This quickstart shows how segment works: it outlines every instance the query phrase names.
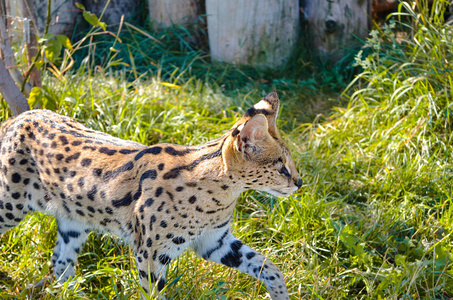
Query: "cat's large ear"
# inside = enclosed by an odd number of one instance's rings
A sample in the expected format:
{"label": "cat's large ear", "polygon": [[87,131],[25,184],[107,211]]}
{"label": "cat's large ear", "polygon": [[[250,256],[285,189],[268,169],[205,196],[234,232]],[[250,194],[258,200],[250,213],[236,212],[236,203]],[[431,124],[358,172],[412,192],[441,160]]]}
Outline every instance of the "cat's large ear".
{"label": "cat's large ear", "polygon": [[253,106],[248,110],[244,116],[244,118],[249,118],[261,114],[265,116],[267,120],[269,131],[273,136],[278,136],[276,124],[279,108],[279,100],[278,96],[276,92],[271,92],[260,101]]}
{"label": "cat's large ear", "polygon": [[260,114],[254,116],[246,122],[240,130],[239,134],[237,136],[237,150],[243,154],[246,159],[253,155],[259,155],[260,149],[262,145],[266,140],[269,136],[268,129],[268,122],[265,116]]}

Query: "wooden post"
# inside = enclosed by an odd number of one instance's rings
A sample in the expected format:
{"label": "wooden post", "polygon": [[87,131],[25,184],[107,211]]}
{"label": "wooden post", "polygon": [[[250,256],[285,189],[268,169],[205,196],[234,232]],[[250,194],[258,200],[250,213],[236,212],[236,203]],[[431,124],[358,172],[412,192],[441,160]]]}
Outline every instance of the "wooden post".
{"label": "wooden post", "polygon": [[359,39],[364,39],[368,34],[370,28],[371,10],[371,0],[306,0],[304,11],[305,18],[307,22],[307,27],[311,43],[310,47],[319,55],[331,58],[335,61],[342,57],[345,51],[351,50],[359,43]]}
{"label": "wooden post", "polygon": [[206,8],[210,49],[212,59],[227,62],[252,65],[259,67],[277,67],[287,62],[295,46],[299,31],[299,0],[293,0],[210,0],[206,0]]}
{"label": "wooden post", "polygon": [[[51,18],[49,30],[48,32],[54,34],[63,34],[71,37],[73,33],[76,23],[82,20],[81,12],[75,5],[76,0],[51,0]],[[29,0],[30,6],[33,7],[33,14],[35,23],[40,34],[43,34],[46,26],[46,22],[48,1],[36,0]],[[14,4],[15,0],[13,0]]]}
{"label": "wooden post", "polygon": [[158,26],[168,27],[174,24],[182,24],[186,23],[195,22],[199,11],[200,0],[148,0],[149,8],[150,19],[156,22]]}
{"label": "wooden post", "polygon": [[16,86],[14,81],[9,74],[2,60],[0,58],[0,92],[3,97],[10,107],[13,113],[13,115],[17,115],[25,111],[30,110],[28,102],[24,95],[20,91],[18,87]]}
{"label": "wooden post", "polygon": [[[98,1],[90,0],[86,0],[84,5],[87,10],[93,13],[99,18],[104,10],[105,8],[105,12],[101,20],[109,26],[109,30],[117,27],[121,21],[121,18],[124,14],[124,21],[132,23],[137,23],[135,20],[139,14],[139,10],[143,8],[140,7],[140,0],[96,0]],[[107,3],[109,5],[106,7]]]}

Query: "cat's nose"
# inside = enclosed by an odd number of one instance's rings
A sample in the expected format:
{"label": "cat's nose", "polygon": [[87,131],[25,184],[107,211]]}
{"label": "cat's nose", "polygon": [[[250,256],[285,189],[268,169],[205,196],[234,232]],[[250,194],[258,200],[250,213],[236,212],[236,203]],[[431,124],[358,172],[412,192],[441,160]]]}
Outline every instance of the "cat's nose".
{"label": "cat's nose", "polygon": [[300,188],[302,186],[303,182],[301,178],[300,178],[296,180],[295,179],[295,183],[298,188]]}

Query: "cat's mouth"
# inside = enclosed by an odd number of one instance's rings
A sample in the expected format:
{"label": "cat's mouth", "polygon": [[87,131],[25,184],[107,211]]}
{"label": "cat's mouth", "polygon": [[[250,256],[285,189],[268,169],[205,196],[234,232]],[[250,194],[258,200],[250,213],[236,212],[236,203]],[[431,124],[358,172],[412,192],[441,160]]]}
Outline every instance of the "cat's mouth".
{"label": "cat's mouth", "polygon": [[294,188],[287,191],[283,191],[270,188],[267,192],[275,196],[282,197],[287,196],[291,194],[297,190],[299,188],[295,187]]}
{"label": "cat's mouth", "polygon": [[270,189],[269,193],[270,193],[275,196],[282,197],[289,195],[291,193],[287,193],[279,191],[274,189]]}

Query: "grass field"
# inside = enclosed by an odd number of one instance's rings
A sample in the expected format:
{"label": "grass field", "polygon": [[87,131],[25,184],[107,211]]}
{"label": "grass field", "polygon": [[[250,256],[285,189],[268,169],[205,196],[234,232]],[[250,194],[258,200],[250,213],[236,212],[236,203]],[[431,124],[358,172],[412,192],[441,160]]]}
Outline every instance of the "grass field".
{"label": "grass field", "polygon": [[[452,191],[453,175],[452,128],[453,46],[452,29],[444,24],[443,15],[447,1],[435,0],[430,11],[424,5],[414,8],[405,3],[386,26],[373,32],[362,51],[357,54],[354,65],[325,68],[310,61],[302,49],[287,68],[280,70],[264,71],[210,63],[204,52],[187,43],[190,32],[176,28],[155,36],[162,44],[157,43],[138,32],[125,33],[120,44],[116,39],[100,38],[96,52],[90,44],[75,55],[91,57],[60,78],[47,73],[41,95],[36,98],[41,105],[77,119],[95,129],[146,144],[165,142],[184,144],[200,144],[219,136],[235,122],[247,108],[273,87],[277,89],[282,102],[279,126],[304,179],[304,185],[298,193],[285,198],[277,198],[264,193],[249,192],[240,196],[232,228],[236,236],[266,255],[279,266],[286,277],[291,299],[451,299],[453,295],[453,214]],[[79,258],[76,282],[83,295],[53,281],[40,288],[27,288],[51,272],[50,258],[56,237],[56,225],[53,218],[35,213],[0,239],[0,299],[63,299],[80,297],[91,299],[138,299],[138,276],[131,250],[114,236],[92,233]],[[266,299],[266,289],[255,279],[225,267],[207,262],[188,252],[172,263],[167,275],[166,295],[168,299]],[[118,51],[104,59],[101,50],[113,45]],[[6,105],[2,102],[1,119],[10,117]],[[359,72],[355,78],[350,75],[354,70]]]}

